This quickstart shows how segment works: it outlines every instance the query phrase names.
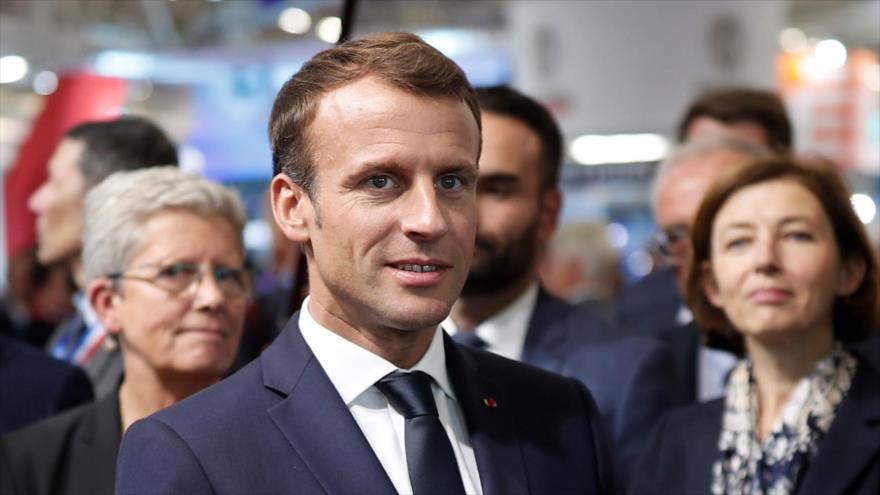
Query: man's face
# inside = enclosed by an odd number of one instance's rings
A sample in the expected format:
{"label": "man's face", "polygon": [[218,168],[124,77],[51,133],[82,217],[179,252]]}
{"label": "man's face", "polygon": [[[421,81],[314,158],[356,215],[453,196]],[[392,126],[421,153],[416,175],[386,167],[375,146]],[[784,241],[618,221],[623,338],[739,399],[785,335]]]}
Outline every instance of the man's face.
{"label": "man's face", "polygon": [[767,132],[761,124],[755,121],[748,120],[736,121],[727,123],[705,116],[701,116],[694,119],[689,126],[687,130],[686,141],[691,141],[696,139],[714,137],[724,137],[737,139],[751,143],[760,146],[769,146]]}
{"label": "man's face", "polygon": [[486,111],[482,114],[483,134],[483,149],[480,160],[478,191],[479,220],[473,264],[463,292],[465,295],[491,293],[508,287],[516,282],[535,275],[536,258],[541,247],[546,244],[555,226],[557,210],[546,206],[541,186],[542,174],[541,142],[537,134],[519,120]]}
{"label": "man's face", "polygon": [[28,202],[29,207],[37,216],[37,225],[38,247],[37,256],[40,262],[47,264],[68,260],[79,253],[80,247],[81,214],[85,195],[85,183],[78,163],[86,145],[81,141],[65,138],[59,144],[49,162],[47,180],[33,193]]}
{"label": "man's face", "polygon": [[354,328],[417,330],[433,327],[445,318],[463,286],[472,257],[476,225],[475,189],[480,140],[478,125],[466,104],[451,98],[435,98],[413,95],[369,77],[330,92],[320,100],[316,116],[307,132],[312,153],[317,188],[314,202],[304,194],[298,205],[309,245],[311,307],[332,321],[318,321],[330,327],[342,325]]}
{"label": "man's face", "polygon": [[662,177],[657,185],[654,209],[655,220],[660,230],[667,233],[678,232],[682,234],[670,249],[678,254],[673,265],[677,276],[679,289],[683,295],[687,275],[684,269],[684,263],[689,253],[690,245],[689,236],[693,226],[694,218],[705,195],[715,180],[737,165],[743,164],[747,159],[735,151],[721,149],[711,153],[686,159],[671,169]]}

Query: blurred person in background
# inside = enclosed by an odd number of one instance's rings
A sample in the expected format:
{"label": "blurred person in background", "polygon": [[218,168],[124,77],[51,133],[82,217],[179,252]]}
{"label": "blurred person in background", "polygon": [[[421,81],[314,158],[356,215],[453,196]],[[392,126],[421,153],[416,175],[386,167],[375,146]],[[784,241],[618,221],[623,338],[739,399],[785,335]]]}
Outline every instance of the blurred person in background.
{"label": "blurred person in background", "polygon": [[[655,237],[654,247],[658,255],[674,278],[673,286],[667,289],[677,295],[684,294],[687,274],[686,264],[689,254],[689,235],[695,227],[694,220],[701,201],[714,182],[725,174],[752,161],[769,156],[768,150],[746,142],[727,137],[712,137],[690,142],[673,151],[657,170],[652,187],[652,208],[659,231]],[[675,355],[675,367],[678,378],[675,389],[670,391],[680,403],[700,402],[720,397],[723,393],[726,376],[735,363],[735,356],[725,350],[708,348],[702,340],[690,309],[680,300],[670,321],[665,327],[637,326],[628,329],[637,333],[649,333],[667,342]]]}
{"label": "blurred person in background", "polygon": [[586,385],[595,397],[602,421],[611,440],[619,474],[625,480],[654,422],[671,404],[666,390],[674,384],[672,357],[660,342],[644,337],[621,338],[619,330],[600,319],[587,309],[570,304],[548,293],[538,281],[538,266],[557,224],[562,199],[557,184],[562,155],[560,131],[551,114],[537,101],[506,86],[477,89],[481,108],[483,143],[477,185],[478,225],[474,260],[460,296],[442,325],[457,341],[577,379]]}
{"label": "blurred person in background", "polygon": [[[790,152],[794,143],[792,127],[785,105],[778,94],[760,89],[731,87],[706,91],[691,103],[680,119],[677,128],[677,141],[682,143],[709,138],[728,138],[740,140],[783,154]],[[679,291],[673,290],[675,275],[672,269],[662,267],[633,284],[623,287],[618,297],[617,319],[620,324],[628,328],[651,329],[665,328],[674,324],[682,301]],[[693,215],[701,198],[691,198],[694,207],[689,214]]]}
{"label": "blurred person in background", "polygon": [[707,137],[722,136],[734,138],[768,148],[777,153],[786,154],[793,148],[793,132],[791,123],[783,101],[777,93],[763,90],[748,88],[721,88],[707,91],[700,95],[688,108],[678,124],[677,137],[679,143]]}
{"label": "blurred person in background", "polygon": [[60,263],[46,266],[36,258],[36,246],[20,250],[9,259],[8,290],[3,302],[5,310],[10,318],[9,326],[2,329],[1,333],[39,348],[43,348],[54,329],[75,311],[72,301],[74,290],[71,285],[66,266]]}
{"label": "blurred person in background", "polygon": [[878,308],[878,269],[864,227],[850,206],[850,194],[839,175],[830,166],[796,163],[787,158],[756,162],[717,183],[701,205],[692,235],[692,251],[686,297],[709,341],[744,357],[734,369],[724,398],[677,411],[662,419],[646,451],[635,492],[644,494],[689,493],[817,493],[880,494],[880,374],[871,364],[849,351],[848,345],[874,333]]}
{"label": "blurred person in background", "polygon": [[0,493],[47,494],[111,494],[114,490],[116,457],[122,433],[131,423],[219,381],[233,361],[240,337],[251,283],[245,269],[242,233],[245,217],[238,195],[222,186],[170,166],[115,174],[90,191],[84,204],[82,280],[86,283],[88,298],[105,328],[121,345],[125,377],[113,392],[96,402],[5,436],[0,443]]}
{"label": "blurred person in background", "polygon": [[0,335],[0,435],[36,422],[93,399],[92,385],[87,375],[79,368],[51,357],[40,349],[5,335]]}
{"label": "blurred person in background", "polygon": [[609,243],[605,233],[606,225],[599,222],[577,222],[562,226],[553,237],[545,257],[541,262],[539,270],[541,283],[550,292],[574,304],[582,306],[609,322],[614,321],[615,297],[623,282],[619,268],[619,259],[616,249]]}
{"label": "blurred person in background", "polygon": [[305,266],[300,266],[301,258],[301,246],[288,240],[275,222],[272,213],[270,193],[268,189],[264,195],[263,211],[264,219],[271,232],[270,245],[261,269],[254,281],[254,296],[247,312],[245,327],[238,353],[232,370],[236,371],[258,356],[279,334],[297,307],[293,299],[301,277],[305,277]]}
{"label": "blurred person in background", "polygon": [[68,131],[49,160],[47,181],[36,190],[29,200],[29,206],[37,216],[38,259],[42,264],[65,264],[78,291],[73,298],[77,313],[61,325],[50,339],[47,349],[54,357],[83,367],[92,380],[96,397],[102,397],[116,388],[121,374],[122,365],[118,347],[113,339],[106,339],[107,334],[84,293],[80,238],[82,207],[86,193],[113,172],[163,165],[177,165],[177,155],[174,145],[160,128],[144,118],[127,116],[110,121],[82,123]]}

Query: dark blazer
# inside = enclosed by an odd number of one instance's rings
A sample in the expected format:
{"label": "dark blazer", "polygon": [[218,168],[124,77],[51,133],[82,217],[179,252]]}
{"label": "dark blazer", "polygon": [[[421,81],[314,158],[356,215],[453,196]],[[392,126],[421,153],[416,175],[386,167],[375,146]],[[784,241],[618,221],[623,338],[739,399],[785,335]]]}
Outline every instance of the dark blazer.
{"label": "dark blazer", "polygon": [[[396,493],[392,484],[347,407],[299,333],[297,312],[273,344],[257,359],[226,380],[132,425],[124,436],[117,464],[117,494],[190,494],[301,493],[353,494]],[[560,493],[610,493],[613,487],[592,397],[580,383],[487,353],[460,347],[445,335],[444,342],[448,373],[463,411],[485,494]],[[494,399],[495,407],[487,406],[486,399]]]}
{"label": "dark blazer", "polygon": [[677,386],[672,353],[662,342],[646,336],[623,335],[619,330],[600,320],[584,309],[561,300],[541,289],[529,326],[523,350],[522,361],[578,380],[585,384],[595,398],[601,418],[611,442],[616,468],[621,479],[628,479],[652,428],[662,414],[681,404],[670,391]]}
{"label": "dark blazer", "polygon": [[662,268],[635,282],[623,287],[617,297],[617,321],[623,327],[635,331],[648,333],[675,325],[677,313],[683,302],[678,290],[673,269],[669,268]]}
{"label": "dark blazer", "polygon": [[[837,494],[858,495],[876,495],[880,490],[880,374],[865,361],[859,358],[858,368],[850,390],[839,406],[833,423],[806,471],[795,493],[799,495],[826,495]],[[710,494],[712,465],[721,457],[717,446],[719,438],[724,407],[723,398],[676,411],[666,416],[654,431],[640,463],[639,476],[635,481],[632,492],[640,494]]]}
{"label": "dark blazer", "polygon": [[691,322],[685,325],[676,325],[656,331],[653,335],[660,340],[667,344],[672,353],[676,376],[677,378],[674,386],[670,391],[674,396],[674,401],[682,405],[687,405],[697,403],[697,394],[698,378],[697,373],[698,357],[701,346],[701,337],[700,332],[695,323]]}
{"label": "dark blazer", "polygon": [[119,410],[118,394],[114,393],[97,402],[80,407],[48,420],[14,432],[0,439],[0,493],[91,495],[113,494],[115,462],[121,435],[121,422]]}
{"label": "dark blazer", "polygon": [[85,373],[76,367],[55,359],[40,350],[6,336],[0,336],[0,435],[49,417],[72,407],[92,400],[93,396],[91,384]]}

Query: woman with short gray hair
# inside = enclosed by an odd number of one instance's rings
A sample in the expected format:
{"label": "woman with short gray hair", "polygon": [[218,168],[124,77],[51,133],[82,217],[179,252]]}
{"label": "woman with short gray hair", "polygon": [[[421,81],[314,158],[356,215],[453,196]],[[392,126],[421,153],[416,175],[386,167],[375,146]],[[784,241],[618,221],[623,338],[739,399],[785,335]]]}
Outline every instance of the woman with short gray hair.
{"label": "woman with short gray hair", "polygon": [[[117,338],[123,354],[124,377],[117,392],[97,402],[20,431],[4,439],[0,448],[4,478],[8,472],[13,491],[28,493],[113,493],[116,455],[123,431],[133,422],[219,381],[233,361],[241,335],[250,284],[245,268],[242,233],[245,217],[238,195],[223,186],[170,166],[114,174],[90,191],[86,199],[83,222],[83,260],[89,301],[108,332]],[[67,441],[79,437],[86,441]]]}

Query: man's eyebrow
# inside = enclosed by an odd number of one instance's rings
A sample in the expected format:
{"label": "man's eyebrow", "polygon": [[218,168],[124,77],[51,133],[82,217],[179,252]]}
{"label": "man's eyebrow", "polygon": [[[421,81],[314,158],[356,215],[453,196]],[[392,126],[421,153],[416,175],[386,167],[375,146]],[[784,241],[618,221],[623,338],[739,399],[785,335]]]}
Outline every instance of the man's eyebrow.
{"label": "man's eyebrow", "polygon": [[515,183],[520,181],[520,177],[511,173],[507,173],[502,172],[498,173],[495,173],[479,176],[479,182],[504,183]]}

